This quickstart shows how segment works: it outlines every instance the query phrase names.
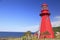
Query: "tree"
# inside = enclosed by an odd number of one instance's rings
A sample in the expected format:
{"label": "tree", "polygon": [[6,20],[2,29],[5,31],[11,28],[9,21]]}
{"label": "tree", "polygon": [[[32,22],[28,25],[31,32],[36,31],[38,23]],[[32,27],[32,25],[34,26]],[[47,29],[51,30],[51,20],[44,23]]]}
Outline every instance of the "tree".
{"label": "tree", "polygon": [[29,40],[31,39],[31,33],[32,32],[28,31],[26,32],[25,32],[24,36],[26,36],[26,39]]}
{"label": "tree", "polygon": [[29,31],[28,31],[23,34],[26,36],[31,36],[31,32]]}

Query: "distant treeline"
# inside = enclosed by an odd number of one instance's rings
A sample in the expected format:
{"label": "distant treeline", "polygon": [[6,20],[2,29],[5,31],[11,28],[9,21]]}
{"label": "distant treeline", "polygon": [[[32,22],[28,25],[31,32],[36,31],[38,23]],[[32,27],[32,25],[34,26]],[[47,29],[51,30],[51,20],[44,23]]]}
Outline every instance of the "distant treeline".
{"label": "distant treeline", "polygon": [[54,32],[57,33],[55,32],[60,32],[60,26],[56,27],[53,27]]}

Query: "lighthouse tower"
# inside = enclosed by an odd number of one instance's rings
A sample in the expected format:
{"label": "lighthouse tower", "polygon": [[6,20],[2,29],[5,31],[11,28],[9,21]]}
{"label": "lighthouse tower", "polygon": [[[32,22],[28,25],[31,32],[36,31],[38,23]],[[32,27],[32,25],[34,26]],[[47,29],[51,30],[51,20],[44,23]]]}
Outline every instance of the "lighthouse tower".
{"label": "lighthouse tower", "polygon": [[50,17],[50,13],[48,9],[48,6],[45,2],[43,5],[42,3],[42,8],[40,16],[41,16],[41,21],[40,30],[40,34],[39,38],[54,38],[54,34],[50,20],[49,15]]}

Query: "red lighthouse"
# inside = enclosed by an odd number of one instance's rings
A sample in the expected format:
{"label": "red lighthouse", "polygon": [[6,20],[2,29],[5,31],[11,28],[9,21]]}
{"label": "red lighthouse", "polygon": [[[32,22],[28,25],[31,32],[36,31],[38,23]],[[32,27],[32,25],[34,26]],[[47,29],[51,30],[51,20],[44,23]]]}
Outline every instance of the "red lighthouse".
{"label": "red lighthouse", "polygon": [[50,17],[50,13],[48,9],[48,5],[44,3],[43,5],[42,3],[42,8],[40,16],[41,16],[41,21],[40,32],[40,36],[38,37],[43,38],[54,38],[54,34],[50,20],[49,15]]}

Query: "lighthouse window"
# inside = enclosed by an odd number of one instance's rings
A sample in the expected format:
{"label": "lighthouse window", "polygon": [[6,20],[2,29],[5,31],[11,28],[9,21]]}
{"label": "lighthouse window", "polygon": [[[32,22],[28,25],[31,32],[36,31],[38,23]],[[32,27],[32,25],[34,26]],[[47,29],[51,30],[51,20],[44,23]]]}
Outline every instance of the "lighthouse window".
{"label": "lighthouse window", "polygon": [[48,18],[45,19],[48,20]]}

